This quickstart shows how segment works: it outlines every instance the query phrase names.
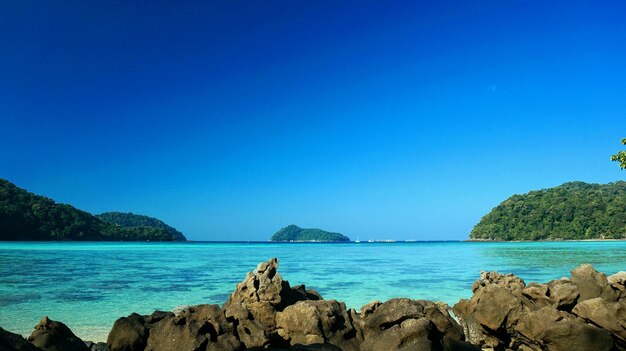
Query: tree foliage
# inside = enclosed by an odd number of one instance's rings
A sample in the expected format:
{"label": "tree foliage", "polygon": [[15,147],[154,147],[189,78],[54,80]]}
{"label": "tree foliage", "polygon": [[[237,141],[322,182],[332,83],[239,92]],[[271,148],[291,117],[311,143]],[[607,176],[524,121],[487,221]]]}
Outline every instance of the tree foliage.
{"label": "tree foliage", "polygon": [[[624,151],[620,151],[615,154],[611,156],[611,161],[615,161],[619,163],[621,169],[626,169],[626,151],[622,150]],[[621,140],[622,145],[626,145],[626,138],[625,138]]]}
{"label": "tree foliage", "polygon": [[481,219],[471,232],[470,238],[475,239],[502,240],[575,240],[609,238],[626,238],[626,182],[617,182],[603,185],[599,184],[589,184],[582,182],[570,182],[554,188],[535,191],[522,195],[514,195],[503,202]]}
{"label": "tree foliage", "polygon": [[34,240],[45,241],[71,240],[80,241],[169,241],[173,240],[172,234],[166,228],[145,226],[137,227],[126,227],[103,221],[92,215],[66,204],[59,204],[47,197],[36,195],[18,187],[4,179],[0,179],[0,240],[13,241],[19,240],[24,241]]}
{"label": "tree foliage", "polygon": [[117,225],[124,228],[143,228],[141,227],[164,229],[171,237],[173,241],[185,241],[186,239],[182,233],[158,219],[152,217],[130,213],[116,212],[107,212],[94,216],[103,221]]}
{"label": "tree foliage", "polygon": [[296,241],[314,241],[337,242],[343,242],[350,241],[350,239],[342,234],[324,231],[319,229],[304,229],[294,225],[290,225],[281,229],[270,238],[270,241],[279,241],[283,242]]}

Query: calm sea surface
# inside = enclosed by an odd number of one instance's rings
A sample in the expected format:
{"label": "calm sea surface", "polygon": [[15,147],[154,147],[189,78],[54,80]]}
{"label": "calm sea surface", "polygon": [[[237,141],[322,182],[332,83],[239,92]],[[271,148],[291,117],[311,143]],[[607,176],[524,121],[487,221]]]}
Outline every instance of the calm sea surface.
{"label": "calm sea surface", "polygon": [[303,284],[319,291],[324,298],[345,301],[348,307],[356,308],[375,299],[384,300],[400,296],[415,299],[439,300],[452,304],[471,295],[471,286],[482,270],[496,270],[503,273],[515,273],[527,281],[543,282],[569,275],[571,269],[580,263],[591,263],[599,270],[611,275],[626,268],[626,242],[477,243],[457,242],[377,243],[324,244],[308,243],[279,244],[275,243],[14,243],[0,242],[0,327],[16,333],[29,334],[40,318],[45,315],[64,322],[80,337],[86,340],[104,341],[114,321],[133,312],[148,314],[155,310],[170,310],[181,304],[223,303],[239,281],[260,262],[276,256],[279,260],[279,271],[292,285]]}

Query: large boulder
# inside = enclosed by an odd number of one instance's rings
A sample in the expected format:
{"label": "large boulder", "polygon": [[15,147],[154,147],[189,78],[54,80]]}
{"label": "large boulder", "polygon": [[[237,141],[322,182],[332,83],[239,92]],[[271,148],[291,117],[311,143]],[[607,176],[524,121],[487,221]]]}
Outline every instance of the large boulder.
{"label": "large boulder", "polygon": [[9,332],[0,327],[0,351],[40,351],[39,349],[30,343],[20,335]]}
{"label": "large boulder", "polygon": [[85,343],[79,338],[63,323],[51,320],[45,315],[40,321],[33,332],[28,338],[28,341],[38,348],[44,351],[89,351]]}
{"label": "large boulder", "polygon": [[531,309],[534,305],[524,294],[538,295],[543,293],[543,287],[527,289],[524,281],[513,275],[502,275],[496,272],[482,272],[480,278],[473,286],[474,295],[468,300],[462,298],[452,309],[460,321],[466,338],[473,344],[495,349],[505,347],[508,340],[502,340],[501,335],[509,333],[522,314]]}
{"label": "large boulder", "polygon": [[126,317],[122,317],[115,321],[111,331],[108,336],[107,343],[111,351],[142,351],[145,349],[151,328],[162,319],[173,316],[175,314],[168,312],[156,311],[150,315],[141,315],[134,313]]}
{"label": "large boulder", "polygon": [[448,313],[444,307],[429,301],[396,298],[381,304],[375,303],[367,306],[361,311],[366,313],[362,313],[363,323],[363,336],[364,340],[360,347],[360,351],[425,350],[439,350],[448,349],[447,345],[456,345],[464,340],[462,329]]}
{"label": "large boulder", "polygon": [[578,300],[579,302],[590,299],[601,297],[615,302],[619,296],[618,295],[609,284],[606,274],[596,271],[591,264],[584,264],[577,267],[571,271],[571,281],[578,287],[580,295]]}
{"label": "large boulder", "polygon": [[565,351],[607,351],[612,350],[614,344],[610,334],[605,330],[587,324],[568,313],[549,307],[545,307],[538,310],[529,312],[521,316],[519,323],[516,324],[515,329],[517,333],[511,346],[519,349],[521,344],[532,350]]}
{"label": "large boulder", "polygon": [[577,285],[573,284],[571,280],[567,278],[563,278],[551,281],[546,285],[548,286],[549,300],[556,309],[570,311],[575,305],[579,299],[580,293]]}
{"label": "large boulder", "polygon": [[189,350],[194,351],[232,351],[240,349],[241,344],[235,333],[234,325],[226,319],[218,305],[198,305],[181,312],[177,316],[171,315],[164,318],[154,325],[150,330],[145,351]]}
{"label": "large boulder", "polygon": [[242,283],[237,284],[235,291],[230,295],[228,300],[223,306],[226,317],[235,324],[237,332],[246,348],[264,347],[272,343],[280,343],[282,339],[276,332],[276,314],[299,301],[312,300],[321,300],[321,296],[313,290],[306,290],[303,285],[291,288],[288,281],[284,280],[278,271],[278,261],[275,257],[268,261],[260,263],[253,272],[248,272]]}
{"label": "large boulder", "polygon": [[560,279],[551,281],[547,284],[531,283],[522,289],[522,295],[527,298],[538,308],[546,306],[552,306],[557,309],[567,311],[569,312],[575,305],[579,297],[579,291],[577,286],[573,284],[568,278],[562,278]]}
{"label": "large boulder", "polygon": [[281,312],[277,312],[276,319],[277,334],[292,346],[299,345],[326,344],[333,345],[345,351],[358,350],[358,341],[356,337],[356,332],[352,324],[344,303],[331,300],[310,300],[306,301],[301,301],[293,305],[287,307]]}
{"label": "large boulder", "polygon": [[611,333],[616,338],[620,345],[626,346],[626,303],[608,301],[602,298],[595,298],[581,302],[574,307],[572,313],[576,315],[584,320],[602,328]]}

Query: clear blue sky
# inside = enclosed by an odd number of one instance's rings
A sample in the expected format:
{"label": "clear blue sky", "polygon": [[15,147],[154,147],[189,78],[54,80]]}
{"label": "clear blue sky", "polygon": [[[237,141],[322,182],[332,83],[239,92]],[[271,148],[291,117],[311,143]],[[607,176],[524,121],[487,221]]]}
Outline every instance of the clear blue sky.
{"label": "clear blue sky", "polygon": [[6,1],[0,13],[0,176],[26,189],[94,213],[116,210],[145,214],[162,219],[195,240],[263,240],[288,223],[342,232],[354,239],[465,239],[479,218],[510,195],[576,180],[605,183],[626,178],[626,173],[608,158],[622,147],[618,141],[626,135],[626,2],[517,0],[471,1],[81,1]]}

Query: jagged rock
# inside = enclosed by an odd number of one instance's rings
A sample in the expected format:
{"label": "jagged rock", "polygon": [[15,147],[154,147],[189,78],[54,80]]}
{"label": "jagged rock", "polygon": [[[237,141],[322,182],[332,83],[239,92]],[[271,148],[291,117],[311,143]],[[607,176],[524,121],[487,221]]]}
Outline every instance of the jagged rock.
{"label": "jagged rock", "polygon": [[505,285],[495,284],[493,285],[487,285],[476,290],[474,294],[470,300],[462,300],[454,306],[453,310],[460,320],[466,337],[472,344],[483,345],[494,348],[501,347],[502,342],[498,337],[502,330],[510,329],[517,321],[522,313],[526,312],[529,304],[524,302],[524,298],[521,293],[522,289],[515,288],[512,290]]}
{"label": "jagged rock", "polygon": [[51,320],[45,315],[40,321],[33,332],[28,338],[28,341],[38,348],[44,351],[89,351],[85,343],[79,338],[63,323]]}
{"label": "jagged rock", "polygon": [[[275,257],[268,261],[260,263],[253,272],[248,272],[242,283],[237,284],[235,291],[230,295],[228,300],[223,306],[226,317],[234,322],[239,335],[246,335],[241,339],[247,348],[268,346],[272,340],[279,342],[276,332],[276,313],[282,311],[287,307],[299,301],[310,300],[320,300],[321,296],[313,290],[306,290],[304,286],[299,286],[291,288],[288,281],[282,279],[281,275],[277,272],[278,261]],[[262,327],[263,333],[259,333]]]}
{"label": "jagged rock", "polygon": [[[390,300],[378,306],[368,315],[364,319],[364,328],[363,332],[364,340],[361,346],[361,351],[408,350],[439,350],[444,348],[444,339],[461,342],[463,338],[462,328],[445,311],[443,312],[434,302],[399,298]],[[365,311],[377,305],[368,305]]]}
{"label": "jagged rock", "polygon": [[172,315],[165,317],[153,326],[150,330],[145,351],[193,350],[222,351],[230,351],[240,349],[241,344],[235,333],[234,325],[227,320],[218,305],[200,305],[190,307],[187,311],[181,312],[178,316]]}
{"label": "jagged rock", "polygon": [[576,305],[572,311],[573,314],[604,329],[613,334],[617,338],[621,339],[620,344],[626,345],[626,304],[618,302],[614,302],[608,301],[602,298],[596,298],[592,299],[586,300]]}
{"label": "jagged rock", "polygon": [[623,290],[619,288],[616,285],[620,286],[624,286],[626,283],[626,271],[621,271],[617,273],[612,275],[607,278],[608,283],[613,286],[616,286],[615,288],[619,290]]}
{"label": "jagged rock", "polygon": [[488,348],[501,348],[506,341],[499,338],[503,330],[510,329],[517,321],[520,315],[535,305],[523,294],[526,285],[524,281],[512,274],[500,274],[496,272],[481,272],[480,278],[472,285],[473,296],[469,300],[463,299],[453,306],[453,310],[461,324],[466,338],[470,343]]}
{"label": "jagged rock", "polygon": [[562,310],[570,311],[577,302],[580,295],[578,287],[572,283],[568,278],[562,278],[562,279],[550,281],[547,285],[549,290],[549,297],[550,301],[555,308]]}
{"label": "jagged rock", "polygon": [[617,300],[617,295],[609,285],[608,280],[605,274],[597,271],[589,264],[583,264],[571,271],[572,276],[571,279],[572,283],[578,287],[580,295],[578,301],[580,302],[588,299],[592,299],[598,297],[602,297],[608,300],[615,301]]}
{"label": "jagged rock", "polygon": [[284,311],[277,313],[276,318],[277,334],[292,346],[296,345],[327,344],[335,345],[342,350],[358,350],[358,341],[356,337],[356,332],[352,324],[344,303],[331,300],[311,300],[307,301],[301,301],[284,309]]}
{"label": "jagged rock", "polygon": [[111,331],[108,336],[107,340],[107,344],[111,351],[143,351],[147,344],[150,328],[164,318],[175,315],[169,312],[156,311],[150,315],[141,315],[134,313],[126,317],[122,317],[115,321]]}
{"label": "jagged rock", "polygon": [[19,334],[15,334],[0,328],[0,351],[40,351],[39,349],[30,343]]}
{"label": "jagged rock", "polygon": [[618,299],[618,300],[626,302],[626,271],[622,271],[608,277],[607,279],[609,284],[614,291]]}
{"label": "jagged rock", "polygon": [[[620,325],[620,314],[625,314],[619,303],[614,301],[615,297],[614,290],[609,284],[606,277],[588,265],[583,265],[572,271],[572,280],[564,278],[544,284],[532,283],[525,287],[522,280],[510,275],[503,276],[496,273],[481,273],[481,277],[474,285],[474,293],[471,299],[461,301],[454,306],[454,310],[459,318],[467,339],[475,345],[479,345],[485,350],[550,351],[611,350],[615,347],[621,350],[622,338],[620,333],[626,324]],[[603,296],[596,299],[581,299],[594,295]]]}
{"label": "jagged rock", "polygon": [[370,315],[383,303],[377,300],[364,305],[360,308],[361,316],[362,318],[366,318]]}
{"label": "jagged rock", "polygon": [[576,303],[579,296],[579,292],[577,286],[572,284],[570,280],[566,278],[551,281],[547,284],[531,283],[522,289],[522,295],[530,300],[535,305],[535,309],[546,306],[552,306],[560,310],[570,311]]}
{"label": "jagged rock", "polygon": [[508,289],[514,293],[521,293],[522,290],[526,285],[524,281],[516,276],[512,274],[501,274],[497,272],[481,272],[480,278],[473,284],[472,289],[473,293],[477,290],[482,287],[496,285],[504,287]]}
{"label": "jagged rock", "polygon": [[550,294],[548,285],[546,284],[530,283],[522,290],[522,294],[529,299],[536,305],[542,306],[551,305],[552,303],[549,298]]}
{"label": "jagged rock", "polygon": [[613,341],[609,333],[606,331],[587,324],[578,319],[574,316],[565,312],[557,310],[551,307],[545,307],[538,310],[529,312],[521,316],[519,322],[515,327],[515,331],[521,334],[516,338],[516,342],[524,345],[533,350],[564,351],[610,351],[613,347]]}

